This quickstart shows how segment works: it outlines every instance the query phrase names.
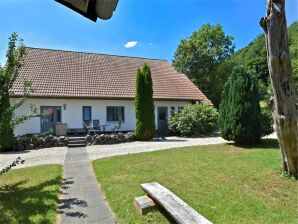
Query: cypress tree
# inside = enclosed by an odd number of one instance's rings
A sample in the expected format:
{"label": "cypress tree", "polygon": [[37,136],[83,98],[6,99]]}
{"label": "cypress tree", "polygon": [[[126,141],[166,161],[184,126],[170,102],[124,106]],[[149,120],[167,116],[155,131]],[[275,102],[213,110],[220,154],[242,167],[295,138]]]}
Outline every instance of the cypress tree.
{"label": "cypress tree", "polygon": [[142,71],[138,68],[136,78],[135,104],[136,126],[135,134],[137,140],[148,140],[152,139],[155,135],[155,123],[154,106],[153,95],[152,82],[151,73],[150,69],[148,65],[144,64]]}
{"label": "cypress tree", "polygon": [[136,128],[135,133],[137,141],[138,140],[143,140],[144,132],[144,127],[145,129],[144,122],[144,94],[145,82],[144,77],[140,69],[137,70],[136,81],[135,101],[135,108],[136,124]]}
{"label": "cypress tree", "polygon": [[145,83],[145,123],[146,129],[144,135],[145,133],[145,139],[152,139],[155,135],[155,118],[154,109],[153,90],[153,85],[152,80],[150,67],[145,63],[143,67],[142,74],[144,75]]}
{"label": "cypress tree", "polygon": [[222,99],[219,110],[220,115],[219,122],[221,129],[221,133],[223,138],[227,140],[231,140],[238,144],[249,145],[255,144],[260,140],[261,136],[261,132],[260,111],[258,87],[257,81],[252,71],[247,70],[244,66],[235,66],[231,76],[227,83],[225,84],[222,95]]}

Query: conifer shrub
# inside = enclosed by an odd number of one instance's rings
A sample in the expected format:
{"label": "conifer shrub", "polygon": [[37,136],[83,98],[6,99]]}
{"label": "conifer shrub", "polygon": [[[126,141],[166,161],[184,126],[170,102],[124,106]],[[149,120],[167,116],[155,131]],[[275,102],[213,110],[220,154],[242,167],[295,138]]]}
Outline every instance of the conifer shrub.
{"label": "conifer shrub", "polygon": [[155,135],[155,118],[154,109],[153,90],[153,85],[152,80],[150,67],[146,64],[145,63],[143,69],[142,74],[144,75],[145,85],[145,107],[144,111],[145,115],[145,131],[144,135],[145,139],[152,139]]}
{"label": "conifer shrub", "polygon": [[247,145],[251,145],[256,144],[260,139],[262,134],[261,119],[261,111],[259,103],[259,97],[258,84],[253,71],[247,69],[243,66],[234,66],[231,76],[224,86],[222,96],[221,103],[219,109],[219,122],[221,130],[221,134],[224,139],[235,141],[236,144]]}
{"label": "conifer shrub", "polygon": [[154,110],[153,91],[153,87],[150,68],[147,64],[144,64],[142,71],[138,68],[136,78],[135,105],[136,127],[135,134],[136,140],[148,140],[152,139],[155,135],[155,119]]}
{"label": "conifer shrub", "polygon": [[269,107],[268,106],[266,107],[262,107],[261,110],[261,120],[262,136],[265,136],[273,133],[274,131],[273,127],[274,123],[272,115],[272,113]]}

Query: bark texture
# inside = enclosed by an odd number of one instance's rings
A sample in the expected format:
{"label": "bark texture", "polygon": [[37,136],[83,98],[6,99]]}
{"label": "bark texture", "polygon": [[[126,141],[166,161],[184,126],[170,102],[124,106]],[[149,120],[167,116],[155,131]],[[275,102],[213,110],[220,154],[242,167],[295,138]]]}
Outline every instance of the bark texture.
{"label": "bark texture", "polygon": [[298,141],[297,118],[297,113],[295,103],[295,91],[292,74],[291,62],[288,44],[288,38],[287,25],[285,11],[285,0],[267,0],[266,16],[260,19],[260,26],[264,29],[267,49],[268,68],[273,87],[274,98],[273,115],[281,151],[282,167],[283,171],[287,172],[292,176],[298,177]]}

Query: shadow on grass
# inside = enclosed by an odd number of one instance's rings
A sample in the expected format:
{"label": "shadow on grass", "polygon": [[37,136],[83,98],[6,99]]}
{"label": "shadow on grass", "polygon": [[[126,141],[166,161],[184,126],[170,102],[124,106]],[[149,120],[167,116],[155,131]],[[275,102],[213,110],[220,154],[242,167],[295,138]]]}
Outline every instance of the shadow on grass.
{"label": "shadow on grass", "polygon": [[[48,215],[50,211],[56,213],[56,207],[58,199],[58,195],[59,191],[56,186],[61,184],[61,179],[60,177],[47,181],[37,185],[27,187],[23,185],[26,184],[27,180],[20,181],[12,184],[5,185],[0,188],[0,223],[6,223],[4,224],[15,223],[49,223],[53,222]],[[38,218],[38,220],[34,219]]]}
{"label": "shadow on grass", "polygon": [[272,149],[277,149],[275,148],[279,149],[279,144],[277,139],[271,139],[267,138],[269,139],[262,139],[260,143],[253,148],[267,149],[265,148]]}
{"label": "shadow on grass", "polygon": [[177,224],[177,223],[169,214],[165,209],[160,206],[157,206],[157,211],[154,212],[159,212],[167,219],[170,224]]}
{"label": "shadow on grass", "polygon": [[184,142],[188,140],[183,139],[171,139],[163,138],[159,137],[161,138],[155,138],[152,140],[150,141],[153,142]]}
{"label": "shadow on grass", "polygon": [[244,149],[279,149],[279,144],[277,139],[273,139],[267,138],[269,139],[261,139],[261,141],[255,145],[250,146],[244,145],[233,143],[227,143],[228,145],[232,145],[236,147],[238,147]]}

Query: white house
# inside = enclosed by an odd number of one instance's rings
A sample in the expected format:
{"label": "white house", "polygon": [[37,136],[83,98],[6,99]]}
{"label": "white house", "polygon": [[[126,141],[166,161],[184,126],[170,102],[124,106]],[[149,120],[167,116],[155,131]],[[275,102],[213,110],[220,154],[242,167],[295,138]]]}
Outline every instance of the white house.
{"label": "white house", "polygon": [[11,102],[23,95],[23,87],[24,79],[31,80],[34,91],[21,107],[16,111],[17,115],[29,114],[31,106],[35,105],[43,116],[31,119],[16,127],[15,134],[19,135],[44,132],[51,128],[55,129],[55,123],[59,122],[66,123],[69,130],[79,130],[83,128],[83,121],[88,125],[99,124],[108,132],[121,120],[121,131],[135,130],[134,98],[136,70],[146,63],[150,66],[152,75],[156,122],[157,130],[167,129],[166,119],[172,112],[180,109],[191,103],[211,103],[206,97],[184,74],[180,74],[165,60],[110,55],[35,48],[26,48],[26,54],[24,64],[21,68],[11,91]]}

